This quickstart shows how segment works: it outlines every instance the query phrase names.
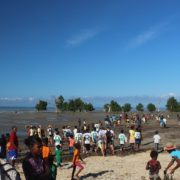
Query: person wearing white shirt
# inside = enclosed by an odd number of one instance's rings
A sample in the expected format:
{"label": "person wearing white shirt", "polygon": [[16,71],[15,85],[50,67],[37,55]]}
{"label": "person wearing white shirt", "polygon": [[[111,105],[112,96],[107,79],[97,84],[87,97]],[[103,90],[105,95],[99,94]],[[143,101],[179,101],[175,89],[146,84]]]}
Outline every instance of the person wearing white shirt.
{"label": "person wearing white shirt", "polygon": [[87,129],[86,131],[83,135],[83,143],[85,148],[85,152],[88,153],[90,150],[90,144],[92,140],[92,139],[91,135],[88,131]]}
{"label": "person wearing white shirt", "polygon": [[159,148],[159,144],[161,140],[161,138],[158,131],[155,131],[155,135],[153,136],[155,149],[157,152]]}
{"label": "person wearing white shirt", "polygon": [[75,136],[78,130],[77,131],[77,126],[75,126],[73,132],[74,136]]}
{"label": "person wearing white shirt", "polygon": [[127,142],[127,138],[124,133],[124,130],[121,130],[121,132],[118,137],[119,139],[120,147],[120,151],[123,151],[124,149],[125,143]]}
{"label": "person wearing white shirt", "polygon": [[82,143],[83,135],[80,131],[79,129],[75,135],[75,141],[76,143],[80,143],[81,144]]}
{"label": "person wearing white shirt", "polygon": [[62,139],[60,135],[59,136],[59,131],[57,131],[56,134],[55,133],[53,140],[54,138],[54,143],[55,147],[58,145],[62,146],[61,145],[61,143]]}
{"label": "person wearing white shirt", "polygon": [[164,128],[166,128],[167,120],[164,116],[163,120],[164,124]]}

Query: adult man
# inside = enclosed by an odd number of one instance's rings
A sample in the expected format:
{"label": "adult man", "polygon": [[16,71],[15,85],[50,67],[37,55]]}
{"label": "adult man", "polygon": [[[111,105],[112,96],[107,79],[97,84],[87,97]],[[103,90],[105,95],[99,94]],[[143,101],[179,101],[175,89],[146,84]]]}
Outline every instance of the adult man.
{"label": "adult man", "polygon": [[177,168],[178,169],[180,166],[180,150],[177,150],[174,144],[170,142],[168,143],[167,143],[165,148],[163,149],[165,150],[169,153],[172,158],[167,167],[166,167],[164,171],[165,175],[167,171],[174,163],[175,162],[176,162],[176,166],[171,169],[170,174],[173,174]]}

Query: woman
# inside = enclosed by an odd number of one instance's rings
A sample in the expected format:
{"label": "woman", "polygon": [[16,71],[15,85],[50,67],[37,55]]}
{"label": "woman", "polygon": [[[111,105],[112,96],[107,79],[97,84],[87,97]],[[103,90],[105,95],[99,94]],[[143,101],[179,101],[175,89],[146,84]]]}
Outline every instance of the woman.
{"label": "woman", "polygon": [[25,143],[28,147],[30,151],[24,159],[22,165],[24,173],[26,180],[36,180],[34,179],[41,180],[47,180],[50,176],[50,171],[48,165],[44,160],[43,162],[42,155],[42,142],[40,138],[39,137],[31,136],[25,140]]}

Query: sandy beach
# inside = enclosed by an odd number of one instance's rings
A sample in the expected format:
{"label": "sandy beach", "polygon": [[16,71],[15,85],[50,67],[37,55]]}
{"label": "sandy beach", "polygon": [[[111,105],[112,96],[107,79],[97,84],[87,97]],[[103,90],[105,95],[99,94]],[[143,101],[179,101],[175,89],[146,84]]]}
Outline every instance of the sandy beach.
{"label": "sandy beach", "polygon": [[[138,153],[134,154],[123,157],[119,156],[110,156],[104,157],[96,156],[88,157],[84,159],[86,163],[85,168],[82,172],[81,175],[81,180],[94,180],[92,179],[101,180],[147,180],[149,179],[149,175],[147,170],[145,170],[146,163],[150,159],[149,155],[150,151],[146,151],[148,152]],[[72,169],[67,167],[72,163],[70,162],[66,162],[63,167],[57,169],[57,180],[69,180],[71,179],[71,175]],[[158,159],[160,161],[162,168],[159,173],[161,178],[163,179],[164,175],[163,174],[164,167],[165,168],[170,160],[170,157],[168,153],[164,152],[165,153],[160,153]],[[173,180],[179,180],[180,174],[180,169],[176,169]],[[18,170],[21,174],[22,180],[24,180],[24,178],[21,167],[21,164],[18,164]]]}

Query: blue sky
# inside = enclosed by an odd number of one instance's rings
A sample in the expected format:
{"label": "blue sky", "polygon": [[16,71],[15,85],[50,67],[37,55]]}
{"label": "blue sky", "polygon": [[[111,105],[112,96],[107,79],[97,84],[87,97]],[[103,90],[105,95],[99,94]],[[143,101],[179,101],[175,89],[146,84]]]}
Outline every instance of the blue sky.
{"label": "blue sky", "polygon": [[21,99],[25,98],[31,100],[35,98],[46,98],[58,96],[61,94],[66,98],[74,96],[85,97],[92,97],[143,96],[155,96],[159,97],[171,94],[179,96],[180,84],[178,80],[180,76],[180,44],[180,22],[180,1],[176,0],[112,0],[51,0],[11,1],[1,0],[0,5],[0,79],[1,84],[0,91],[0,99],[3,103],[7,100]]}

